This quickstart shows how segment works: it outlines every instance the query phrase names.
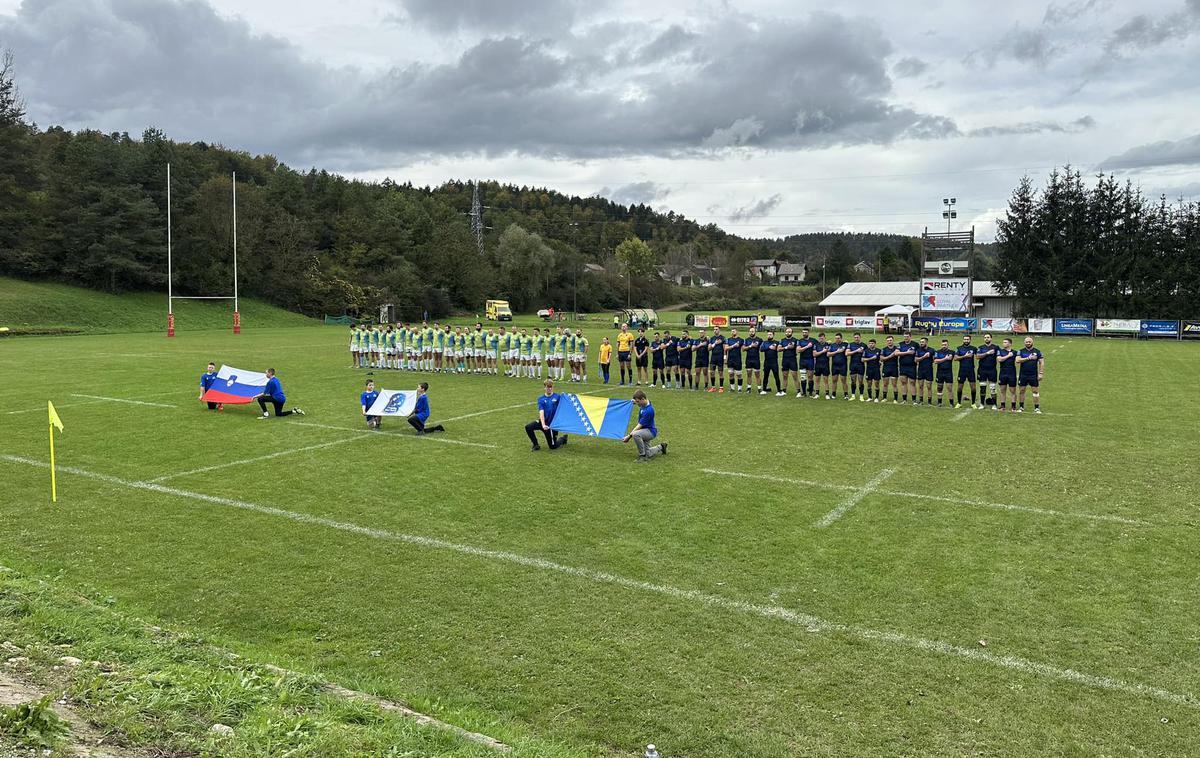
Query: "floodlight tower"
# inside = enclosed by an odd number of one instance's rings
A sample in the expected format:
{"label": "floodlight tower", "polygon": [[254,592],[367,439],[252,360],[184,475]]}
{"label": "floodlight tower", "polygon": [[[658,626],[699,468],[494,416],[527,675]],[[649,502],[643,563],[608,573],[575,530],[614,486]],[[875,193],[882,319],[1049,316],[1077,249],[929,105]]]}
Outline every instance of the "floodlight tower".
{"label": "floodlight tower", "polygon": [[482,258],[484,251],[484,240],[483,207],[481,204],[478,181],[473,182],[473,197],[470,215],[471,230],[475,237],[478,255]]}
{"label": "floodlight tower", "polygon": [[949,234],[951,230],[951,221],[957,218],[957,213],[955,209],[956,197],[951,197],[947,198],[943,198],[944,210],[942,215],[943,219],[947,221],[947,233]]}

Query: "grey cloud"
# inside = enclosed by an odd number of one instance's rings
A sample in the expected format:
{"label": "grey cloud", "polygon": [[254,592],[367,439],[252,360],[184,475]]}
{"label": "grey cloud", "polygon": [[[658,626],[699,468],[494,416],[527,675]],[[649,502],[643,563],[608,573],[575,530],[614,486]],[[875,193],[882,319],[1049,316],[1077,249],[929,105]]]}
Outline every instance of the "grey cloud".
{"label": "grey cloud", "polygon": [[918,76],[927,70],[928,64],[924,61],[915,57],[906,57],[901,59],[894,64],[892,69],[894,74],[898,77],[905,78]]}
{"label": "grey cloud", "polygon": [[646,64],[669,58],[688,51],[697,38],[696,34],[685,29],[678,25],[672,25],[639,50],[636,59],[638,63]]}
{"label": "grey cloud", "polygon": [[1057,133],[1076,133],[1093,128],[1096,124],[1095,119],[1088,114],[1068,123],[1044,121],[1022,122],[1017,124],[988,126],[968,131],[966,136],[977,137],[985,137],[1044,133],[1048,132]]}
{"label": "grey cloud", "polygon": [[596,0],[589,2],[582,0],[399,0],[404,19],[416,25],[441,33],[465,30],[489,33],[523,31],[537,32],[568,28],[588,12],[597,10],[601,3]]}
{"label": "grey cloud", "polygon": [[749,205],[738,208],[729,213],[728,218],[730,222],[743,222],[768,216],[782,201],[782,197],[779,193],[759,200]]}
{"label": "grey cloud", "polygon": [[1200,30],[1200,0],[1188,0],[1184,8],[1159,18],[1154,18],[1145,14],[1138,14],[1112,32],[1106,43],[1105,48],[1109,53],[1118,53],[1142,50],[1155,47],[1171,40],[1185,38]]}
{"label": "grey cloud", "polygon": [[1178,165],[1200,165],[1200,134],[1175,141],[1161,141],[1134,147],[1118,155],[1108,158],[1100,166],[1101,170],[1156,167]]}
{"label": "grey cloud", "polygon": [[973,51],[967,56],[965,62],[971,65],[977,65],[981,62],[989,67],[1004,59],[1041,66],[1046,64],[1058,50],[1045,30],[1041,28],[1027,28],[1016,24],[995,42]]}
{"label": "grey cloud", "polygon": [[666,197],[670,194],[670,189],[663,186],[653,181],[641,181],[624,185],[615,189],[604,187],[597,193],[600,197],[605,197],[616,203],[624,205],[635,205],[648,204]]}
{"label": "grey cloud", "polygon": [[255,151],[272,152],[293,163],[331,162],[350,171],[436,154],[512,154],[581,158],[621,155],[712,154],[728,148],[798,149],[943,137],[959,133],[952,119],[891,104],[892,83],[886,62],[893,49],[875,24],[823,12],[796,20],[725,16],[689,30],[668,27],[650,41],[660,59],[652,68],[637,64],[621,25],[599,24],[555,42],[516,36],[480,40],[451,62],[435,65],[416,63],[377,74],[314,64],[288,42],[254,33],[243,23],[222,18],[201,0],[27,0],[13,16],[0,16],[0,35],[16,52],[31,113],[40,121],[135,132],[154,124],[176,138],[216,141]]}
{"label": "grey cloud", "polygon": [[1076,0],[1075,2],[1057,3],[1050,3],[1044,14],[1043,23],[1049,25],[1057,25],[1072,22],[1088,14],[1097,13],[1107,8],[1112,4],[1112,0]]}

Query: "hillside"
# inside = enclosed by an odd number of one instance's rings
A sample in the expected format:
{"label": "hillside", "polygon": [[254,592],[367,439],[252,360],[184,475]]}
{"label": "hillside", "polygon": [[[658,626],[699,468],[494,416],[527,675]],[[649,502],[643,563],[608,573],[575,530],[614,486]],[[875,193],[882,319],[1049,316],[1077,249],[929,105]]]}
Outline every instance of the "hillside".
{"label": "hillside", "polygon": [[[29,282],[0,277],[0,329],[9,329],[1,334],[42,333],[50,332],[83,333],[145,332],[164,331],[166,327],[166,299],[163,293],[131,293],[116,295],[62,284]],[[182,301],[176,303],[177,330],[184,331],[232,329],[231,303],[223,301]],[[244,329],[300,326],[316,323],[311,319],[256,300],[244,299],[239,301]]]}

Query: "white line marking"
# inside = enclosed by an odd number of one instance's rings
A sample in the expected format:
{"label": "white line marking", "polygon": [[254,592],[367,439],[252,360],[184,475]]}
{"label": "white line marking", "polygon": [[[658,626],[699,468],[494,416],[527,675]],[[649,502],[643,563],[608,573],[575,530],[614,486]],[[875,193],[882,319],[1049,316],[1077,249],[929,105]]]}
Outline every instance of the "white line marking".
{"label": "white line marking", "polygon": [[854,506],[870,494],[876,491],[883,482],[895,473],[895,469],[884,469],[861,488],[856,490],[840,504],[812,526],[816,528],[826,528],[839,519]]}
{"label": "white line marking", "polygon": [[[919,499],[958,505],[1001,510],[1025,512],[1048,516],[1117,523],[1136,526],[1154,526],[1150,522],[1109,515],[1071,513],[1049,509],[1028,506],[901,491],[878,489],[877,494],[895,497]],[[701,472],[712,475],[755,479],[804,486],[818,487],[831,490],[856,491],[860,489],[852,486],[764,475],[701,468]]]}
{"label": "white line marking", "polygon": [[72,393],[71,396],[76,397],[88,398],[97,401],[103,401],[148,406],[167,408],[177,408],[178,406],[171,404],[156,403],[137,400],[118,398],[99,396],[84,394]]}
{"label": "white line marking", "polygon": [[958,421],[964,418],[971,413],[975,409],[968,408],[955,415],[952,419],[952,421]]}
{"label": "white line marking", "polygon": [[446,419],[440,423],[448,423],[504,411],[525,407],[530,407],[532,404],[528,402],[472,413]]}
{"label": "white line marking", "polygon": [[365,431],[357,436],[303,447],[285,450],[261,456],[204,467],[157,477],[145,481],[152,482],[160,482],[175,478],[218,470],[236,466],[245,465],[308,451],[326,448],[358,440],[373,434]]}
{"label": "white line marking", "polygon": [[[386,431],[370,432],[371,436],[381,436],[418,441],[428,441],[492,449],[497,447],[493,444],[477,443],[446,438],[432,434],[419,437],[413,435]],[[291,425],[342,431],[359,432],[363,430],[345,427],[306,422],[292,421]]]}
{"label": "white line marking", "polygon": [[[1073,683],[1088,687],[1144,697],[1200,710],[1200,698],[1190,693],[1177,693],[1157,686],[1086,673],[1016,656],[1002,655],[975,648],[883,630],[878,630],[830,620],[782,607],[757,604],[702,592],[647,582],[610,573],[562,564],[539,558],[418,535],[405,534],[247,502],[183,490],[152,483],[131,481],[71,467],[60,466],[57,470],[116,485],[196,500],[288,519],[301,523],[335,529],[375,539],[398,542],[568,575],[594,582],[662,596],[699,605],[763,617],[802,627],[811,632],[835,634],[963,659],[1040,677]],[[46,462],[10,455],[0,455],[0,460],[48,469]]]}
{"label": "white line marking", "polygon": [[[56,404],[56,409],[65,408],[93,404],[111,401],[107,398],[97,398],[97,399],[59,404]],[[43,405],[38,407],[5,412],[9,415],[23,414],[37,412],[45,412],[47,407]],[[143,395],[143,397],[158,397],[179,395],[179,390],[174,391]]]}

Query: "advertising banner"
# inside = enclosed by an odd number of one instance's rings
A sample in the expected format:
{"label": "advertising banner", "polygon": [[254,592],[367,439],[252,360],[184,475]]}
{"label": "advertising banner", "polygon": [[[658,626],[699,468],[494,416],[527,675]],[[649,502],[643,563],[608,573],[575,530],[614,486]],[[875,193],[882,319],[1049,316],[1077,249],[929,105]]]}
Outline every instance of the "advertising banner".
{"label": "advertising banner", "polygon": [[784,317],[780,316],[767,316],[763,323],[764,328],[772,329],[784,327]]}
{"label": "advertising banner", "polygon": [[1049,334],[1053,333],[1053,319],[1045,318],[1030,318],[1028,321],[1028,332],[1035,334]]}
{"label": "advertising banner", "polygon": [[709,325],[715,327],[725,327],[729,325],[729,317],[724,315],[714,315],[709,317]]}
{"label": "advertising banner", "polygon": [[974,331],[977,323],[976,318],[956,317],[919,317],[913,317],[912,326],[914,330],[926,331],[931,329],[935,331],[968,332]]}
{"label": "advertising banner", "polygon": [[1095,332],[1099,333],[1116,334],[1136,334],[1140,331],[1141,325],[1141,321],[1137,319],[1097,319]]}
{"label": "advertising banner", "polygon": [[737,327],[742,327],[755,326],[758,321],[758,315],[734,315],[729,317],[728,322],[730,326]]}
{"label": "advertising banner", "polygon": [[874,331],[882,328],[882,318],[874,316],[815,316],[813,320],[813,326],[819,328],[829,328],[853,330],[869,330]]}
{"label": "advertising banner", "polygon": [[693,316],[693,326],[700,328],[707,328],[710,324],[710,316],[702,314],[698,314]]}
{"label": "advertising banner", "polygon": [[1139,332],[1142,337],[1164,337],[1175,338],[1179,336],[1180,322],[1168,320],[1147,320],[1143,319],[1140,323],[1140,330]]}
{"label": "advertising banner", "polygon": [[969,302],[969,278],[926,278],[921,281],[921,311],[966,312],[970,311]]}
{"label": "advertising banner", "polygon": [[1024,319],[1000,318],[985,318],[980,320],[980,331],[987,332],[1005,332],[1017,334],[1026,333],[1027,327]]}
{"label": "advertising banner", "polygon": [[1200,339],[1200,321],[1192,320],[1186,320],[1181,323],[1181,334],[1184,339]]}
{"label": "advertising banner", "polygon": [[1093,329],[1093,319],[1055,319],[1054,326],[1054,333],[1066,335],[1084,335],[1091,336]]}
{"label": "advertising banner", "polygon": [[812,327],[812,317],[794,316],[786,316],[782,318],[784,326],[795,327]]}

